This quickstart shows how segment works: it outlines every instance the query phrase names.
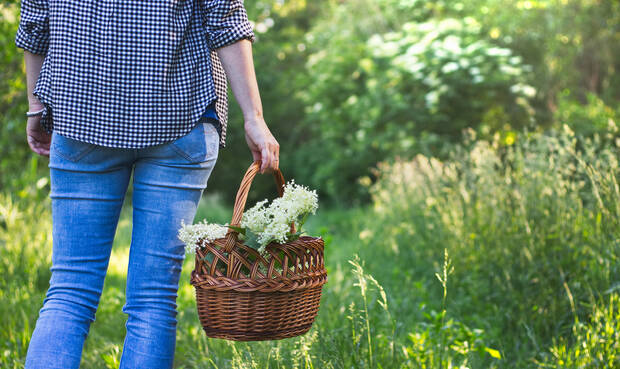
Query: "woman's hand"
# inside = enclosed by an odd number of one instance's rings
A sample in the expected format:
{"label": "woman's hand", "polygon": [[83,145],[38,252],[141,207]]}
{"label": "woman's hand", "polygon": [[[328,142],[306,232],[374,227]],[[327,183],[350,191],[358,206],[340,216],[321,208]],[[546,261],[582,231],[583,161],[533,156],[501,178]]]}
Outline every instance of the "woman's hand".
{"label": "woman's hand", "polygon": [[250,119],[246,119],[244,124],[246,141],[251,151],[254,161],[261,160],[261,164],[260,173],[265,173],[265,171],[276,171],[279,167],[279,144],[271,133],[262,117],[257,117]]}
{"label": "woman's hand", "polygon": [[[24,50],[24,57],[26,69],[27,89],[28,103],[30,111],[38,111],[44,108],[43,104],[39,100],[33,93],[38,77],[40,73],[45,56],[32,53],[28,50]],[[28,117],[26,129],[27,137],[27,141],[32,151],[40,155],[49,157],[49,152],[51,139],[51,135],[47,133],[40,123],[41,115],[33,117]]]}
{"label": "woman's hand", "polygon": [[[41,119],[41,115],[28,118],[26,127],[27,141],[31,149],[31,150],[40,155],[49,157],[51,134],[47,133],[43,126],[40,123]],[[37,111],[43,108],[43,104],[39,106],[33,105],[30,106],[30,111]]]}

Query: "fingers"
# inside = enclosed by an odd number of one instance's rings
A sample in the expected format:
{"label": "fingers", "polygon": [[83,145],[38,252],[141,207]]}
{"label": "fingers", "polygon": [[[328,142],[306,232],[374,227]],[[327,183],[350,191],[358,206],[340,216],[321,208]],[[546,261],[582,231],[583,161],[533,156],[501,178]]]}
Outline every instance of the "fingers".
{"label": "fingers", "polygon": [[267,147],[264,147],[261,151],[261,163],[260,172],[263,173],[264,173],[266,168],[268,167],[269,159],[269,152]]}
{"label": "fingers", "polygon": [[260,173],[264,173],[267,171],[276,171],[279,167],[279,144],[273,136],[262,118],[258,119],[253,119],[249,120],[244,123],[246,141],[252,153],[254,161],[261,160],[261,164],[259,169]]}
{"label": "fingers", "polygon": [[257,161],[261,159],[261,152],[257,150],[251,150],[251,154],[252,154],[253,161]]}
{"label": "fingers", "polygon": [[28,119],[26,129],[27,137],[27,141],[31,150],[39,155],[49,157],[50,149],[51,138],[51,134],[47,133],[40,124],[40,117],[32,117]]}
{"label": "fingers", "polygon": [[44,156],[49,157],[50,150],[50,146],[49,142],[42,142],[38,141],[31,136],[28,136],[27,139],[29,146],[33,152],[37,153],[36,154]]}
{"label": "fingers", "polygon": [[279,145],[276,141],[275,152],[275,168],[276,170],[279,169]]}
{"label": "fingers", "polygon": [[274,171],[279,169],[279,145],[274,138],[273,142],[269,142],[266,146],[262,148],[261,153],[261,165],[260,172],[262,173]]}

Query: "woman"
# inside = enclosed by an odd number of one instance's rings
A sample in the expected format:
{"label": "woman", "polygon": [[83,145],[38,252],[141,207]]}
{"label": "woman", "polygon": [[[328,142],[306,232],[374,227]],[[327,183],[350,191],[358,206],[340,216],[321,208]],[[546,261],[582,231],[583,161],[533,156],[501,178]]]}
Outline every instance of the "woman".
{"label": "woman", "polygon": [[225,140],[227,120],[226,77],[243,112],[246,140],[254,160],[261,160],[261,173],[278,169],[279,145],[265,124],[253,65],[251,46],[255,39],[242,0],[190,0],[122,1],[104,0],[92,2],[41,0],[22,0],[20,24],[15,39],[17,47],[24,49],[29,105],[26,131],[29,145],[35,153],[49,157],[53,227],[52,273],[49,287],[28,348],[25,368],[79,368],[83,345],[98,306],[120,212],[129,180],[133,178],[133,222],[124,311],[128,316],[120,368],[172,368],[175,348],[176,302],[179,278],[184,257],[184,245],[176,236],[182,222],[192,223],[200,199]]}

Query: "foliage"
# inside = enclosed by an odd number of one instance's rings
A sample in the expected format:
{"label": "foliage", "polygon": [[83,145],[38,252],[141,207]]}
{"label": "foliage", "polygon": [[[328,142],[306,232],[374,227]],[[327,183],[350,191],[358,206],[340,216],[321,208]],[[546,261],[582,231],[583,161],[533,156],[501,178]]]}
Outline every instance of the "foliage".
{"label": "foliage", "polygon": [[491,363],[484,365],[479,364],[487,357],[501,360],[501,354],[496,350],[485,346],[485,332],[481,329],[472,329],[461,322],[450,319],[444,322],[445,314],[439,313],[433,310],[425,315],[426,321],[417,325],[415,333],[409,333],[410,344],[404,348],[407,359],[406,365],[417,368],[430,369],[443,367],[448,368],[461,368],[478,367],[493,368],[498,366]]}
{"label": "foliage", "polygon": [[550,350],[550,354],[545,363],[541,363],[542,368],[617,368],[620,364],[620,297],[615,291],[610,293],[606,303],[603,301],[593,306],[588,322],[581,322],[577,318],[572,328],[572,339],[567,339],[563,337],[554,340],[554,344]]}
{"label": "foliage", "polygon": [[[245,3],[257,37],[253,52],[265,118],[281,146],[281,167],[287,178],[296,178],[315,187],[325,200],[343,205],[369,202],[369,195],[355,180],[369,174],[367,168],[394,155],[420,153],[445,159],[451,142],[460,140],[462,127],[477,128],[480,137],[489,138],[494,134],[514,135],[514,130],[525,124],[550,126],[557,117],[556,110],[562,110],[561,91],[570,90],[571,101],[586,105],[589,92],[613,110],[617,110],[620,93],[617,73],[620,56],[620,5],[617,1],[594,0],[544,0],[507,2],[502,0],[440,1],[409,0],[287,1],[260,0]],[[3,122],[0,127],[0,186],[21,187],[9,173],[15,173],[31,155],[24,136],[26,101],[26,84],[21,50],[14,48],[14,37],[18,22],[19,2],[11,0],[0,6],[0,110]],[[236,187],[252,159],[245,141],[241,110],[230,93],[230,121],[227,147],[221,151],[209,187],[228,199],[234,199]],[[473,44],[485,46],[472,54],[441,56],[455,36],[462,51]],[[257,180],[249,197],[252,202],[274,192],[269,181]],[[419,65],[412,57],[431,63],[417,73],[431,73],[428,82],[437,81],[437,85],[429,86],[406,69]],[[484,83],[474,83],[472,59],[482,55],[481,74],[490,73]],[[376,42],[390,44],[396,54],[391,59],[375,50]],[[412,54],[421,39],[427,36],[434,42],[422,55]],[[510,57],[488,59],[483,50],[510,50]],[[424,25],[441,27],[458,24],[455,28],[442,30],[440,35],[425,31]],[[460,68],[444,75],[440,69],[453,69],[457,62]],[[45,162],[40,161],[39,172],[45,173]],[[397,36],[407,39],[398,44]],[[461,67],[461,60],[472,65]]]}
{"label": "foliage", "polygon": [[[454,367],[465,368],[471,365],[482,366],[481,361],[487,354],[496,359],[501,359],[501,354],[496,350],[485,345],[484,340],[484,332],[480,329],[471,329],[464,324],[451,318],[447,320],[447,302],[448,276],[452,274],[454,270],[446,249],[444,252],[444,261],[441,273],[435,273],[443,288],[442,303],[442,310],[438,313],[433,310],[429,313],[424,314],[427,321],[419,324],[416,332],[408,334],[412,345],[405,348],[405,354],[409,360],[407,364],[415,363],[416,368],[450,368]],[[495,367],[495,365],[487,364],[487,368]]]}
{"label": "foliage", "polygon": [[463,13],[472,15],[483,23],[489,37],[510,48],[523,57],[526,63],[535,66],[533,83],[538,90],[541,102],[539,114],[544,115],[555,112],[558,95],[567,88],[584,104],[588,93],[598,94],[607,104],[616,104],[620,97],[620,90],[618,82],[618,71],[620,67],[620,3],[616,1],[596,0],[544,0],[507,2],[500,0],[476,0],[463,3]]}
{"label": "foliage", "polygon": [[306,123],[312,131],[311,147],[319,147],[331,161],[308,150],[298,152],[309,171],[313,169],[312,178],[315,186],[321,185],[332,197],[339,196],[345,199],[358,198],[363,192],[355,184],[358,178],[368,174],[368,167],[374,165],[378,160],[396,155],[422,151],[436,153],[446,149],[442,142],[457,141],[463,128],[472,127],[494,132],[507,126],[518,128],[528,124],[530,116],[528,98],[534,97],[536,90],[525,82],[530,67],[523,65],[521,57],[515,56],[510,49],[501,48],[481,39],[479,23],[472,18],[459,19],[447,18],[422,22],[406,22],[399,30],[358,40],[348,32],[323,29],[330,37],[317,37],[313,44],[316,52],[310,56],[307,69],[308,88],[299,93],[308,107]]}
{"label": "foliage", "polygon": [[[416,153],[443,158],[450,149],[448,143],[460,140],[462,128],[469,127],[478,131],[479,137],[489,139],[496,133],[509,136],[522,127],[548,127],[558,122],[557,113],[561,91],[570,90],[576,106],[586,103],[588,94],[594,94],[614,110],[618,105],[617,69],[620,58],[620,3],[598,0],[546,0],[507,2],[500,0],[476,0],[467,2],[406,0],[361,0],[357,1],[329,1],[327,15],[317,21],[306,37],[309,50],[305,73],[297,78],[298,96],[304,102],[306,113],[300,129],[307,133],[303,145],[295,151],[294,176],[317,186],[333,200],[348,204],[368,201],[367,193],[357,183],[357,179],[369,175],[367,167],[398,154],[412,155]],[[489,58],[486,50],[505,52],[506,58]]]}
{"label": "foliage", "polygon": [[593,138],[596,134],[600,139],[599,146],[614,145],[616,140],[620,139],[620,130],[617,123],[620,116],[620,104],[615,109],[609,106],[600,98],[596,95],[591,93],[587,94],[587,104],[581,104],[571,95],[569,91],[565,91],[558,97],[558,108],[555,114],[557,122],[563,122],[571,128],[577,136]]}
{"label": "foliage", "polygon": [[469,317],[496,338],[491,344],[505,353],[506,359],[516,367],[526,366],[529,360],[543,354],[553,338],[569,333],[573,318],[572,307],[580,318],[586,317],[585,304],[620,280],[620,192],[618,184],[620,148],[616,146],[597,148],[592,139],[579,140],[566,125],[563,130],[539,134],[522,133],[525,138],[506,146],[499,136],[493,141],[473,140],[455,150],[449,160],[443,161],[419,155],[412,160],[399,160],[379,165],[379,180],[372,188],[375,225],[369,229],[365,244],[380,242],[393,257],[408,261],[414,270],[427,270],[441,250],[447,248],[453,258],[455,267],[453,298],[459,302],[455,315]]}

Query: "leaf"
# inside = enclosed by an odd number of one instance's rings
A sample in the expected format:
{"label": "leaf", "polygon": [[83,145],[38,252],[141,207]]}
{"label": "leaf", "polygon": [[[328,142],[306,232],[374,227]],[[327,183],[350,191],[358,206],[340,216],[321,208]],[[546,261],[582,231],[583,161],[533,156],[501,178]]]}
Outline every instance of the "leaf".
{"label": "leaf", "polygon": [[499,351],[491,348],[485,347],[485,351],[491,355],[493,357],[497,359],[501,359],[501,355]]}
{"label": "leaf", "polygon": [[303,214],[302,218],[298,223],[298,230],[302,231],[301,230],[309,214],[307,212]]}
{"label": "leaf", "polygon": [[290,241],[296,240],[301,236],[303,232],[301,231],[297,231],[299,232],[291,233],[287,233],[287,239]]}
{"label": "leaf", "polygon": [[245,235],[246,233],[246,228],[244,227],[240,227],[229,225],[227,227],[234,230],[235,231],[241,234]]}
{"label": "leaf", "polygon": [[207,253],[203,258],[200,258],[204,261],[206,261],[210,263],[213,261],[214,257],[214,256],[211,252]]}
{"label": "leaf", "polygon": [[274,238],[272,238],[268,240],[265,244],[265,245],[269,245],[270,243],[274,242],[278,243],[276,239]]}
{"label": "leaf", "polygon": [[245,234],[245,236],[244,243],[248,246],[254,249],[258,249],[260,247],[260,243],[258,241],[258,235],[250,230],[248,229]]}

